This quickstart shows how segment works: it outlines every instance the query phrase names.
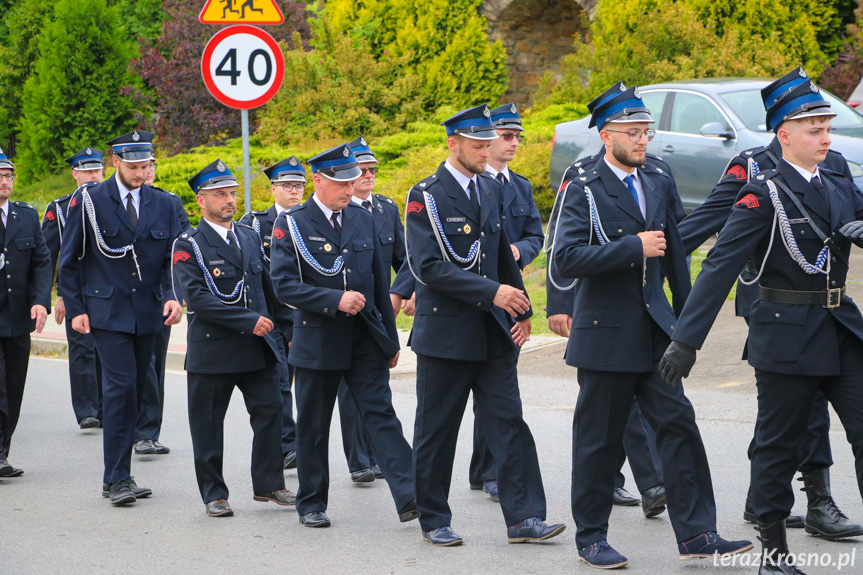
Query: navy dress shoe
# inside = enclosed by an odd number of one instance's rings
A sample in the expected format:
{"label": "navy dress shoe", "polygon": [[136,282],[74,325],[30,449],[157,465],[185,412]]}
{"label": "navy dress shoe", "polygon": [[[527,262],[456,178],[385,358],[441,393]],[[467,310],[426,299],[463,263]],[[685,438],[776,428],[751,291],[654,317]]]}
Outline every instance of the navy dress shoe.
{"label": "navy dress shoe", "polygon": [[79,422],[79,429],[86,429],[99,428],[101,425],[100,421],[96,418],[92,416],[84,416]]}
{"label": "navy dress shoe", "polygon": [[715,532],[705,532],[686,542],[679,543],[678,547],[681,561],[708,558],[716,556],[721,557],[733,555],[748,551],[753,548],[753,544],[749,540],[727,541],[722,538]]}
{"label": "navy dress shoe", "polygon": [[491,499],[497,502],[499,501],[498,484],[496,480],[491,481],[487,481],[483,482],[483,491],[489,494]]}
{"label": "navy dress shoe", "polygon": [[15,469],[8,463],[6,459],[0,459],[0,477],[10,477]]}
{"label": "navy dress shoe", "polygon": [[463,539],[448,526],[444,526],[427,532],[423,530],[423,539],[428,542],[436,546],[457,546],[463,544]]}
{"label": "navy dress shoe", "polygon": [[111,504],[117,506],[130,504],[135,502],[137,498],[132,491],[130,479],[124,479],[111,484],[109,488],[109,495]]}
{"label": "navy dress shoe", "polygon": [[637,506],[641,501],[641,499],[632,495],[628,491],[621,487],[614,487],[613,504],[619,506]]}
{"label": "navy dress shoe", "polygon": [[325,512],[320,511],[316,511],[304,515],[300,515],[299,519],[301,524],[302,524],[306,527],[315,528],[325,528],[331,526],[331,522]]}
{"label": "navy dress shoe", "polygon": [[284,470],[293,469],[297,468],[296,461],[296,450],[289,450],[284,456]]}
{"label": "navy dress shoe", "polygon": [[263,492],[255,492],[253,497],[255,501],[264,502],[273,502],[279,505],[286,506],[294,506],[296,503],[296,496],[292,491],[285,489],[280,490]]}
{"label": "navy dress shoe", "polygon": [[418,511],[417,507],[416,500],[412,500],[401,509],[398,512],[400,522],[408,522],[414,520],[418,518]]}
{"label": "navy dress shoe", "polygon": [[648,489],[642,493],[641,503],[643,512],[646,518],[651,518],[659,515],[665,511],[667,502],[665,489],[664,485],[661,484]]}
{"label": "navy dress shoe", "polygon": [[134,450],[135,454],[140,455],[145,455],[156,454],[156,448],[153,441],[148,439],[136,441],[134,445]]}
{"label": "navy dress shoe", "polygon": [[579,555],[581,561],[592,567],[602,569],[613,569],[622,567],[628,564],[628,559],[619,553],[609,545],[607,541],[603,540],[592,544],[578,551]]}
{"label": "navy dress shoe", "polygon": [[[134,477],[130,477],[129,482],[131,492],[135,495],[136,499],[141,499],[146,498],[152,495],[152,490],[148,488],[144,488],[137,486]],[[106,483],[102,483],[102,497],[106,498],[110,497],[110,485]]]}
{"label": "navy dress shoe", "polygon": [[169,454],[171,449],[157,441],[158,440],[153,440],[152,443],[155,450],[155,454]]}
{"label": "navy dress shoe", "polygon": [[546,540],[555,537],[565,530],[565,524],[558,524],[548,525],[538,517],[530,517],[515,525],[508,527],[507,532],[509,543],[515,543],[534,542]]}
{"label": "navy dress shoe", "polygon": [[378,464],[373,464],[375,465],[372,465],[371,469],[374,474],[376,479],[384,479],[384,476]]}
{"label": "navy dress shoe", "polygon": [[211,517],[226,517],[233,516],[233,512],[227,500],[221,499],[220,500],[216,500],[206,503],[206,514]]}
{"label": "navy dress shoe", "polygon": [[375,474],[371,469],[367,468],[356,471],[351,472],[351,478],[352,482],[357,483],[369,483],[375,481]]}
{"label": "navy dress shoe", "polygon": [[12,471],[7,477],[11,478],[18,477],[24,474],[24,469],[14,468],[14,466]]}

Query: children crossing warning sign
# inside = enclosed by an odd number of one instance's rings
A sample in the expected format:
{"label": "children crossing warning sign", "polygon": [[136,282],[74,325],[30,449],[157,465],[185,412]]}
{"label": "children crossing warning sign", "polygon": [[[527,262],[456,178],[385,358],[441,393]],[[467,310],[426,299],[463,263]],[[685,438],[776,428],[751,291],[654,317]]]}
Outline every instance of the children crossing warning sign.
{"label": "children crossing warning sign", "polygon": [[275,0],[208,0],[199,16],[200,23],[209,24],[219,24],[277,25],[284,22],[284,17]]}

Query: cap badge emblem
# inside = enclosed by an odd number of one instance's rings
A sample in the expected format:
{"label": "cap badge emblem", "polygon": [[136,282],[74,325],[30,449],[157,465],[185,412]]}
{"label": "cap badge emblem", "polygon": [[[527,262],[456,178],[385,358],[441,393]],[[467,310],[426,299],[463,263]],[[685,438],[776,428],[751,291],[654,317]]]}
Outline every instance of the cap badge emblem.
{"label": "cap badge emblem", "polygon": [[134,130],[132,136],[132,140],[136,142],[140,140],[140,136],[137,131],[138,130]]}
{"label": "cap badge emblem", "polygon": [[293,157],[292,156],[289,160],[289,164],[292,166],[296,166],[298,165],[297,160]]}
{"label": "cap badge emblem", "polygon": [[349,157],[350,153],[347,147],[346,147],[344,148],[343,149],[343,155],[345,158]]}
{"label": "cap badge emblem", "polygon": [[512,114],[517,114],[517,109],[514,103],[510,105],[512,106],[511,107],[510,110]]}
{"label": "cap badge emblem", "polygon": [[366,141],[361,137],[360,141],[361,145],[366,146],[368,145]]}
{"label": "cap badge emblem", "polygon": [[634,97],[640,99],[640,91],[638,87],[635,87],[633,93],[634,93]]}
{"label": "cap badge emblem", "polygon": [[224,163],[220,160],[219,161],[217,164],[216,169],[220,172],[225,172],[227,169]]}
{"label": "cap badge emblem", "polygon": [[483,115],[487,118],[490,118],[491,114],[490,111],[487,106],[485,106],[483,111]]}
{"label": "cap badge emblem", "polygon": [[85,152],[87,155],[91,155],[93,153],[91,148],[89,147],[88,147]]}
{"label": "cap badge emblem", "polygon": [[800,77],[805,78],[807,77],[807,73],[805,71],[801,66],[799,69],[798,67],[798,72],[800,76]]}
{"label": "cap badge emblem", "polygon": [[810,90],[814,93],[819,93],[819,89],[815,84],[810,82]]}

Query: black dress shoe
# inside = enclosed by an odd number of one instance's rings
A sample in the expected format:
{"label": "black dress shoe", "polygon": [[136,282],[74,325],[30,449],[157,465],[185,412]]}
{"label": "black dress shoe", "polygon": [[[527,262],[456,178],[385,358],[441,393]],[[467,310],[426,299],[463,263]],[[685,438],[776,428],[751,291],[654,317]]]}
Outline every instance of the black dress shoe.
{"label": "black dress shoe", "polygon": [[376,479],[384,479],[384,476],[379,466],[380,465],[375,464],[373,465],[372,465],[371,469],[374,474]]}
{"label": "black dress shoe", "polygon": [[153,441],[148,439],[136,441],[134,445],[134,450],[135,454],[139,455],[143,455],[156,454],[156,448]]}
{"label": "black dress shoe", "polygon": [[12,472],[6,477],[12,478],[17,477],[18,477],[24,474],[24,470],[17,468],[13,468]]}
{"label": "black dress shoe", "polygon": [[155,450],[155,454],[169,454],[171,449],[157,441],[158,440],[153,440],[152,442]]}
{"label": "black dress shoe", "polygon": [[543,541],[556,536],[565,530],[565,524],[558,524],[548,525],[538,517],[530,517],[515,525],[507,527],[508,543],[518,543]]}
{"label": "black dress shoe", "polygon": [[351,478],[352,482],[357,483],[369,483],[375,481],[375,475],[372,470],[367,468],[367,469],[358,470],[358,471],[351,472]]}
{"label": "black dress shoe", "polygon": [[621,487],[615,487],[614,489],[613,504],[620,506],[637,506],[641,501],[641,499],[632,495],[628,491]]}
{"label": "black dress shoe", "polygon": [[255,492],[253,497],[255,501],[264,502],[272,502],[284,506],[294,506],[296,503],[296,495],[288,489],[281,489],[281,490],[262,492]]}
{"label": "black dress shoe", "polygon": [[642,498],[641,503],[643,512],[646,518],[651,518],[659,515],[666,510],[666,494],[664,485],[661,484],[648,489],[642,493]]}
{"label": "black dress shoe", "polygon": [[807,495],[807,512],[805,520],[805,531],[810,534],[822,537],[830,541],[863,535],[863,526],[853,522],[839,509],[832,496],[830,486],[829,469],[823,468],[814,471],[801,473],[801,480],[804,484],[803,490]]}
{"label": "black dress shoe", "polygon": [[86,429],[99,428],[101,424],[99,420],[92,416],[85,416],[79,421],[79,425],[80,429]]}
{"label": "black dress shoe", "polygon": [[297,459],[296,454],[296,450],[289,450],[284,456],[284,470],[292,469],[296,469],[297,466],[296,461]]}
{"label": "black dress shoe", "polygon": [[224,517],[233,516],[233,512],[227,500],[221,499],[220,500],[216,500],[206,503],[206,514],[211,517]]}
{"label": "black dress shoe", "polygon": [[6,459],[0,459],[0,477],[11,477],[13,472],[14,472],[14,468],[10,465]]}
{"label": "black dress shoe", "polygon": [[300,523],[307,527],[314,528],[324,528],[332,526],[329,519],[325,512],[317,511],[302,515],[299,516]]}
{"label": "black dress shoe", "polygon": [[[152,495],[152,490],[148,488],[138,487],[133,476],[129,480],[131,492],[135,495],[136,499],[141,499],[146,498]],[[106,498],[110,497],[110,486],[106,483],[102,483],[102,497]]]}
{"label": "black dress shoe", "polygon": [[400,522],[406,522],[414,520],[418,518],[418,512],[417,508],[416,499],[412,500],[401,509],[398,512]]}
{"label": "black dress shoe", "polygon": [[109,490],[110,501],[114,505],[118,506],[133,503],[136,501],[136,497],[131,489],[131,483],[130,479],[124,479],[111,484]]}
{"label": "black dress shoe", "polygon": [[[751,490],[747,495],[743,516],[744,520],[750,523],[757,524],[757,519],[753,509],[751,497]],[[804,528],[805,523],[803,515],[795,515],[791,514],[786,520],[786,528]]]}
{"label": "black dress shoe", "polygon": [[448,526],[444,526],[427,532],[423,530],[422,534],[424,540],[436,546],[457,546],[463,544],[463,539]]}

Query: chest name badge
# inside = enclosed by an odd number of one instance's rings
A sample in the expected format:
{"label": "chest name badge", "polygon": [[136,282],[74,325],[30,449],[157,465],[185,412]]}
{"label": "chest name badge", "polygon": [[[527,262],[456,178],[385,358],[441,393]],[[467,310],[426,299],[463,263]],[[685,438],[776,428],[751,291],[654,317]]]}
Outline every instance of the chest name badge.
{"label": "chest name badge", "polygon": [[311,236],[307,239],[310,241],[321,242],[326,242],[326,239],[322,237],[317,237]]}
{"label": "chest name badge", "polygon": [[458,223],[465,222],[467,218],[463,217],[451,217],[453,218],[448,218],[446,219],[447,223]]}
{"label": "chest name badge", "polygon": [[225,264],[225,260],[214,260],[208,262],[208,265],[223,265]]}
{"label": "chest name badge", "polygon": [[470,234],[472,229],[470,225],[469,224],[465,224],[463,227],[464,233],[466,234]]}

